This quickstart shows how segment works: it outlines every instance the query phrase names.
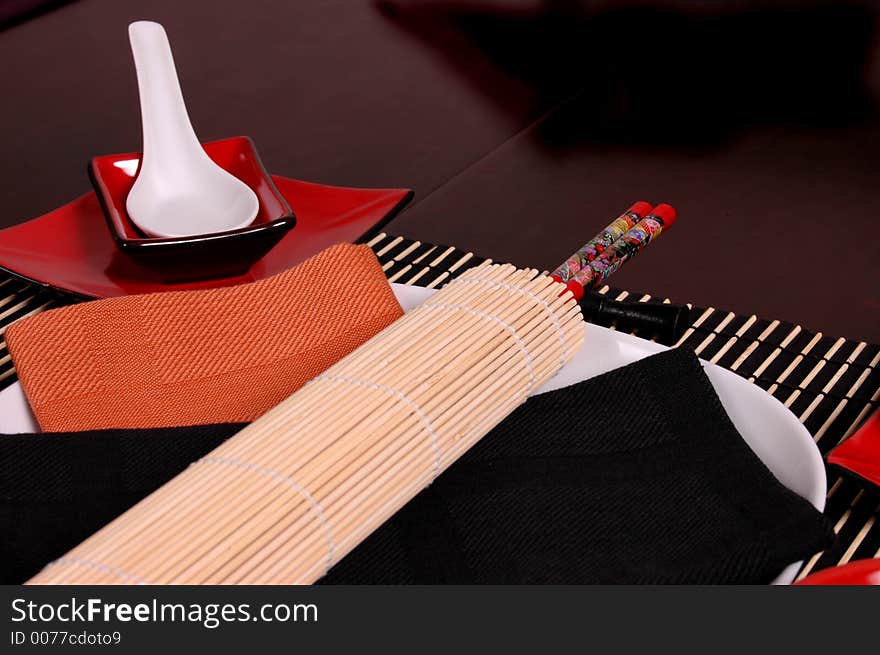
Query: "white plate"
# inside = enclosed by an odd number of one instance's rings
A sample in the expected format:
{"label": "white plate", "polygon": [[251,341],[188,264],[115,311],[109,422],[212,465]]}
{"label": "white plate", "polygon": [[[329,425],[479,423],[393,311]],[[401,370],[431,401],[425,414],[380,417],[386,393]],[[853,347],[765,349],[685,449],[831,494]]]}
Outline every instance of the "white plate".
{"label": "white plate", "polygon": [[[782,484],[803,497],[820,511],[824,509],[826,484],[825,470],[821,456],[810,434],[790,411],[769,394],[735,374],[711,363],[702,362],[705,371],[733,423],[746,442]],[[535,393],[541,393],[571,385],[665,350],[665,346],[630,335],[585,323],[586,340],[583,347],[570,363]],[[17,382],[0,392],[0,433],[9,434],[39,431],[20,386]],[[395,284],[391,284],[404,309],[408,311],[433,294],[434,290]],[[797,562],[786,567],[772,584],[787,584],[793,581],[801,563]]]}

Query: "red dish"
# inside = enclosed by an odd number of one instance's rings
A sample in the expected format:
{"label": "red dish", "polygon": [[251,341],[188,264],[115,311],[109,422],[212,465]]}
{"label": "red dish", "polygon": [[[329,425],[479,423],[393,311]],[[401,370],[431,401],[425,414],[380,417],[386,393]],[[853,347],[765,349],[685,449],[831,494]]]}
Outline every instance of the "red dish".
{"label": "red dish", "polygon": [[297,224],[282,240],[244,274],[238,276],[182,283],[167,283],[157,274],[141,266],[117,247],[107,226],[97,196],[91,192],[41,217],[0,231],[0,269],[33,282],[89,298],[98,298],[172,290],[209,288],[232,285],[264,278],[282,271],[335,243],[355,241],[377,232],[401,210],[412,197],[412,191],[404,189],[360,189],[326,186],[272,175],[272,180],[297,217]]}
{"label": "red dish", "polygon": [[867,559],[850,562],[845,565],[828,568],[807,576],[795,584],[800,585],[868,585],[875,586],[880,585],[880,559]]}
{"label": "red dish", "polygon": [[880,488],[880,410],[876,410],[855,433],[832,450],[827,458],[829,464],[837,466],[862,479]]}
{"label": "red dish", "polygon": [[204,150],[214,162],[243,182],[256,193],[259,201],[259,211],[253,223],[243,228],[210,234],[170,238],[153,238],[142,233],[129,218],[126,208],[126,199],[133,186],[140,163],[140,152],[94,157],[89,164],[89,173],[110,230],[119,248],[149,270],[154,271],[163,281],[172,282],[235,276],[244,274],[257,261],[273,248],[295,224],[296,220],[287,202],[277,189],[262,164],[250,139],[246,137],[233,137],[203,144]]}

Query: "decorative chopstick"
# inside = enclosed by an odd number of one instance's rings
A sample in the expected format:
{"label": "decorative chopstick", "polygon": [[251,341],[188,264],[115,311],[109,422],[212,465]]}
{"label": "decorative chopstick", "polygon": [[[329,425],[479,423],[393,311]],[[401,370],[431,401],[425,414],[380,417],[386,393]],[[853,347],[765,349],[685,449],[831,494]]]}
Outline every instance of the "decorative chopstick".
{"label": "decorative chopstick", "polygon": [[552,273],[552,277],[560,282],[565,283],[572,279],[598,257],[612,244],[635,225],[652,210],[652,205],[644,201],[638,201],[574,253]]}
{"label": "decorative chopstick", "polygon": [[[597,287],[625,263],[643,249],[665,229],[671,227],[676,217],[676,210],[668,204],[659,204],[645,216],[621,234],[612,243],[606,243],[609,236],[617,232],[637,215],[639,211],[650,204],[639,201],[590,241],[577,251],[552,274],[556,281],[564,283],[579,301],[583,295],[584,290]],[[570,275],[566,280],[562,275]]]}
{"label": "decorative chopstick", "polygon": [[585,288],[592,288],[598,286],[630,259],[645,248],[666,229],[672,226],[676,217],[676,210],[668,204],[659,204],[650,213],[622,235],[598,257],[591,262],[588,267],[578,272],[573,278]]}

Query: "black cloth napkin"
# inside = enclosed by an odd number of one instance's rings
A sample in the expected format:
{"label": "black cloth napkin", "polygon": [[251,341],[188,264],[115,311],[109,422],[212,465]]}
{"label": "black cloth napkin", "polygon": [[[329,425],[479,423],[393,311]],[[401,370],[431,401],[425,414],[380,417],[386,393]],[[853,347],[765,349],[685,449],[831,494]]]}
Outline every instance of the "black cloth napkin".
{"label": "black cloth napkin", "polygon": [[51,561],[61,556],[197,460],[243,428],[247,424],[225,424],[172,428],[87,431],[83,432],[0,435],[0,584],[16,584],[26,581]]}
{"label": "black cloth napkin", "polygon": [[[807,502],[781,485],[747,446],[732,425],[697,359],[685,350],[671,350],[573,386],[529,399],[440,477],[331,570],[322,584],[542,583],[766,583],[787,565],[826,547],[834,536],[823,517]],[[0,515],[6,528],[0,548],[3,583],[21,582],[243,427],[228,425],[0,437]]]}

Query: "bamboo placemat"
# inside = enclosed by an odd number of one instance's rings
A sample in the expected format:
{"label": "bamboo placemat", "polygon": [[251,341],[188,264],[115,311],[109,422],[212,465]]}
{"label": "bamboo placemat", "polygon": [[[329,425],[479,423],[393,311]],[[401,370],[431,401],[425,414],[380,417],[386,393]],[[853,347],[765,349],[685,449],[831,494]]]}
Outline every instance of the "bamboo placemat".
{"label": "bamboo placemat", "polygon": [[[823,455],[854,432],[880,401],[880,345],[832,337],[783,321],[740,315],[710,307],[689,306],[688,327],[676,346],[690,348],[702,358],[729,369],[768,391],[790,408],[812,434]],[[880,499],[875,492],[852,479],[840,477],[834,470],[829,472],[828,500],[825,512],[833,522],[839,539],[832,548],[808,559],[798,576],[857,559],[880,557]],[[381,233],[369,241],[391,282],[436,288],[487,259],[453,247],[433,244]],[[8,276],[0,278],[0,334],[14,321],[53,307],[77,301],[72,297]],[[657,298],[606,286],[598,291],[618,300],[630,299],[648,303],[669,302],[667,298]],[[0,388],[6,387],[17,379],[5,343],[0,343]]]}

